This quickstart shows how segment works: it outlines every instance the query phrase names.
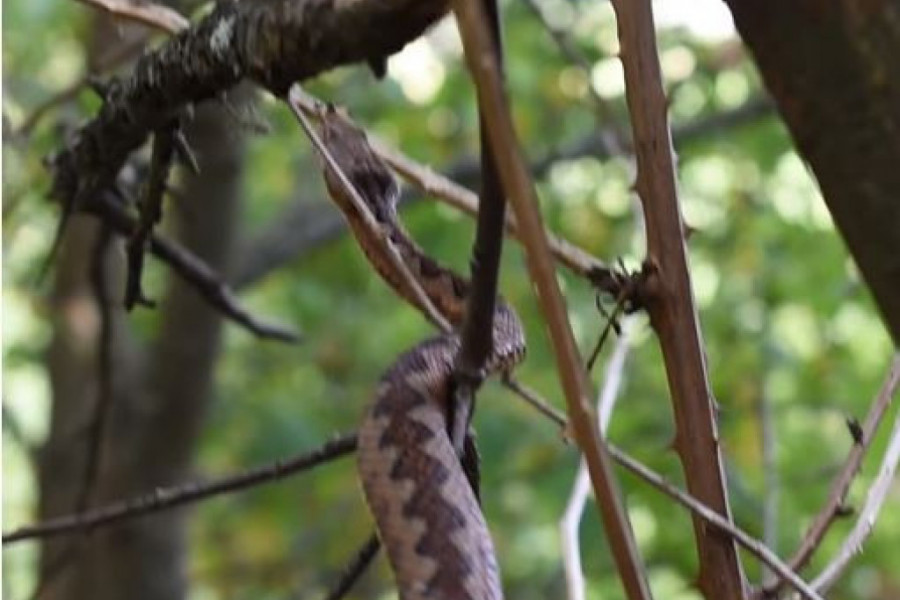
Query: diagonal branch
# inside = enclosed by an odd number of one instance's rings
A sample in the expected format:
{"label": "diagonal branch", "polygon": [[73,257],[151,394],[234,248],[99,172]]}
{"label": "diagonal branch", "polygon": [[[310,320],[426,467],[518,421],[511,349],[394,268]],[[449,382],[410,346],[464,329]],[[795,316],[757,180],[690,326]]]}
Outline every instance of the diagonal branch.
{"label": "diagonal branch", "polygon": [[589,402],[591,395],[587,375],[577,349],[549,250],[545,232],[538,209],[534,188],[514,129],[498,67],[491,57],[489,34],[481,7],[476,0],[455,0],[454,5],[469,67],[472,71],[493,148],[500,151],[495,157],[503,185],[525,239],[526,259],[551,338],[572,424],[574,436],[586,459],[608,540],[628,597],[644,599],[651,597],[645,574],[613,471],[607,448],[599,432]]}
{"label": "diagonal branch", "polygon": [[[892,400],[900,382],[900,354],[893,358],[891,367],[883,383],[861,428],[861,434],[851,448],[843,467],[834,480],[827,500],[809,527],[799,547],[789,562],[791,569],[798,572],[804,568],[831,526],[841,513],[847,493],[856,475],[860,470],[864,456],[870,446],[877,428],[891,404]],[[779,580],[770,585],[764,586],[763,595],[774,594],[781,585]]]}
{"label": "diagonal branch", "polygon": [[263,467],[207,483],[194,482],[184,485],[158,489],[151,493],[83,513],[51,519],[38,524],[24,527],[3,534],[1,542],[5,545],[29,539],[44,538],[92,529],[126,519],[133,518],[200,501],[218,495],[234,492],[283,478],[297,472],[309,469],[354,451],[356,447],[356,432],[335,437],[315,450]]}
{"label": "diagonal branch", "polygon": [[878,474],[867,494],[866,500],[855,525],[836,555],[813,582],[815,589],[823,593],[832,587],[853,557],[862,551],[862,545],[872,532],[880,510],[891,489],[891,485],[900,460],[900,413],[898,413],[892,431]]}
{"label": "diagonal branch", "polygon": [[[689,493],[730,521],[730,515],[712,400],[697,314],[692,295],[676,185],[666,101],[662,85],[650,0],[612,0],[617,15],[628,106],[630,110],[638,172],[636,185],[645,213],[648,253],[645,269],[650,275],[646,291],[648,312],[662,349],[673,406],[676,428],[675,447],[681,459]],[[700,564],[699,585],[706,598],[744,598],[745,582],[734,541],[707,527],[699,518],[693,518]]]}
{"label": "diagonal branch", "polygon": [[[149,237],[150,251],[169,266],[186,281],[212,306],[233,321],[259,336],[293,343],[298,340],[298,335],[294,332],[277,325],[266,323],[249,313],[238,301],[233,292],[205,262],[182,246],[152,232]],[[139,226],[137,219],[130,215],[117,199],[108,192],[92,199],[86,210],[100,217],[120,234],[126,237],[132,236]]]}

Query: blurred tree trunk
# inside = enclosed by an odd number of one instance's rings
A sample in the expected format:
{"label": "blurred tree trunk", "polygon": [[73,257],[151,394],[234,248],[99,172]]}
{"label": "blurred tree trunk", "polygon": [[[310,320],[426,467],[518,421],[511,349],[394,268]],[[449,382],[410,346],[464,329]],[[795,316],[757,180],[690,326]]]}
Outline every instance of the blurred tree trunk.
{"label": "blurred tree trunk", "polygon": [[801,2],[760,2],[752,0],[727,0],[742,38],[751,50],[764,79],[801,153],[814,171],[829,209],[867,283],[896,344],[900,344],[900,59],[900,2],[889,0],[862,2],[850,0],[808,0]]}
{"label": "blurred tree trunk", "polygon": [[[155,339],[139,342],[129,331],[129,316],[122,311],[122,240],[116,240],[106,259],[115,336],[112,348],[113,402],[106,425],[99,470],[88,501],[95,506],[189,479],[198,439],[211,399],[211,381],[220,346],[221,319],[187,286],[170,274],[165,291],[146,289],[148,296],[161,297]],[[40,519],[72,513],[84,492],[90,440],[90,425],[98,398],[97,359],[99,347],[100,318],[88,275],[99,227],[94,219],[76,217],[70,225],[57,263],[53,295],[54,335],[46,358],[52,385],[51,430],[39,457]],[[185,511],[173,511],[103,529],[81,538],[61,538],[42,546],[41,575],[48,583],[41,597],[62,600],[178,599],[187,592]],[[209,103],[199,109],[186,134],[201,164],[200,176],[186,176],[178,202],[167,198],[168,231],[215,269],[226,274],[233,247],[241,186],[244,146],[240,129],[221,106]],[[121,26],[100,18],[92,47],[105,49],[120,42]]]}

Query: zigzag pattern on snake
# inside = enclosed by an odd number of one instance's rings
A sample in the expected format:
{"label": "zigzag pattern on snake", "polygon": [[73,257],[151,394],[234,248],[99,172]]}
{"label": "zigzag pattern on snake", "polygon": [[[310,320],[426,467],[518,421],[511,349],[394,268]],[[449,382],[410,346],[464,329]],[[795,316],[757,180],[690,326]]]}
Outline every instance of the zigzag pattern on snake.
{"label": "zigzag pattern on snake", "polygon": [[[401,600],[499,600],[503,597],[493,544],[478,501],[454,451],[448,432],[450,381],[460,341],[456,333],[430,338],[403,354],[383,376],[359,432],[358,469],[366,498],[387,551]],[[396,210],[399,189],[388,167],[372,152],[364,133],[331,110],[322,115],[321,133],[326,148],[372,212],[436,309],[457,329],[463,322],[469,282],[428,257],[410,238],[399,223]],[[406,300],[420,308],[416,297],[393,267],[377,234],[365,225],[338,178],[326,167],[325,176],[330,196],[342,211],[361,248],[382,278]],[[517,314],[499,297],[494,318],[494,348],[486,366],[489,372],[508,370],[524,357],[525,339]]]}

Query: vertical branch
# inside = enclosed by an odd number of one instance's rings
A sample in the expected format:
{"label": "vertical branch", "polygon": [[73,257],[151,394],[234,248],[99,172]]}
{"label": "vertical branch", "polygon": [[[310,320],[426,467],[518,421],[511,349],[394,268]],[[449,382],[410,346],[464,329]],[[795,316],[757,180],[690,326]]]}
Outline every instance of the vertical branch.
{"label": "vertical branch", "polygon": [[650,599],[649,588],[612,468],[608,450],[601,437],[589,402],[590,388],[568,319],[565,303],[558,285],[528,168],[523,159],[508,107],[508,101],[498,68],[490,52],[491,39],[481,5],[475,0],[454,0],[453,6],[460,28],[468,64],[473,74],[492,146],[497,152],[495,158],[504,189],[511,203],[525,243],[527,262],[549,330],[573,428],[574,437],[586,459],[604,526],[627,596],[631,599]]}
{"label": "vertical branch", "polygon": [[[461,347],[455,367],[455,385],[450,435],[457,453],[461,455],[464,438],[474,409],[474,393],[482,378],[481,374],[493,346],[493,325],[506,213],[505,201],[494,158],[495,152],[487,133],[483,107],[479,101],[479,123],[481,174],[481,188],[477,219],[476,236],[472,251],[471,263],[472,281],[467,300],[467,310],[461,333]],[[502,77],[503,59],[501,32],[497,0],[481,0],[489,20],[492,53]]]}
{"label": "vertical branch", "polygon": [[[691,494],[730,521],[730,511],[725,486],[712,398],[696,310],[691,291],[682,222],[678,204],[666,101],[662,86],[650,0],[612,0],[619,23],[619,34],[626,84],[626,98],[630,111],[638,169],[636,187],[645,211],[648,249],[647,267],[651,276],[646,292],[648,312],[662,349],[676,422],[675,447],[683,464],[687,485]],[[699,585],[706,598],[732,599],[745,597],[745,582],[734,541],[709,528],[698,518],[693,518],[700,561]]]}

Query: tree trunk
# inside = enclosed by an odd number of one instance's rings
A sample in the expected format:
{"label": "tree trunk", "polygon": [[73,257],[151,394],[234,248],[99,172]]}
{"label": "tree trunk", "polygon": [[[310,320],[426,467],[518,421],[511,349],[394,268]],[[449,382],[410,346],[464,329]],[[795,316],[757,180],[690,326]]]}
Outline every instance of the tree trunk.
{"label": "tree trunk", "polygon": [[[98,473],[88,503],[95,506],[189,479],[197,442],[211,399],[212,375],[220,347],[221,321],[217,313],[173,275],[161,300],[158,336],[142,349],[130,337],[128,318],[122,311],[123,286],[119,275],[109,285],[115,335],[112,349],[113,399],[106,425]],[[89,280],[89,267],[99,227],[94,220],[80,217],[72,221],[57,262],[54,294],[54,334],[47,360],[52,386],[51,432],[42,450],[39,471],[41,520],[75,511],[85,486],[92,419],[98,398],[99,313]],[[56,600],[178,599],[187,593],[185,511],[170,511],[94,532],[85,537],[62,538],[42,546],[41,576],[46,585],[41,597]],[[240,193],[244,144],[240,130],[221,106],[206,106],[199,109],[187,134],[201,166],[200,176],[188,176],[182,187],[184,208],[167,198],[168,214],[182,243],[220,272],[226,273],[233,245]],[[116,240],[106,262],[122,263],[122,240]],[[122,264],[115,264],[106,270],[121,275]],[[158,290],[146,289],[149,296],[160,295]]]}
{"label": "tree trunk", "polygon": [[751,51],[801,154],[809,163],[818,180],[829,209],[867,283],[896,344],[900,344],[900,59],[900,4],[895,0],[860,2],[849,0],[808,0],[801,2],[760,2],[752,0],[727,0],[741,35]]}

